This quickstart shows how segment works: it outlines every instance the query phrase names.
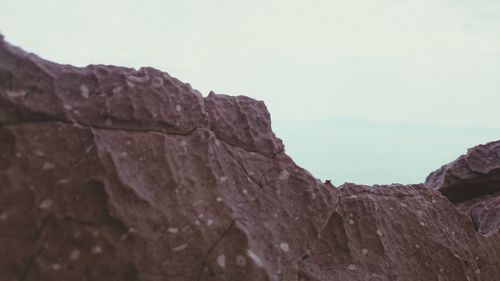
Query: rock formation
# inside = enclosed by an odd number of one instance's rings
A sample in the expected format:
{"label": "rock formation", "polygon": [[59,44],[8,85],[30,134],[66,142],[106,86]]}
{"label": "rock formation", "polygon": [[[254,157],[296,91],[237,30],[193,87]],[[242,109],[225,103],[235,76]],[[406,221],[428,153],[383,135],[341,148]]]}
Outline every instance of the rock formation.
{"label": "rock formation", "polygon": [[474,225],[478,231],[484,234],[490,234],[496,232],[500,226],[500,141],[496,141],[484,145],[480,145],[469,150],[467,154],[461,156],[453,162],[442,167],[428,176],[426,180],[426,185],[434,189],[438,190],[452,202],[464,213],[470,215]]}
{"label": "rock formation", "polygon": [[[263,102],[242,96],[235,97],[211,93],[205,98],[189,85],[153,68],[134,69],[101,65],[92,65],[82,68],[48,62],[11,45],[1,38],[0,47],[0,281],[55,280],[241,280],[305,281],[352,280],[360,281],[425,280],[497,280],[500,275],[500,237],[487,212],[479,212],[477,226],[485,236],[475,230],[469,215],[461,212],[452,204],[472,199],[469,195],[455,200],[452,194],[463,194],[460,181],[478,181],[475,168],[467,179],[450,179],[446,171],[431,177],[429,187],[422,185],[363,186],[346,184],[337,189],[321,182],[296,164],[285,154],[283,142],[272,133],[269,114]],[[444,192],[450,182],[458,192]],[[490,197],[490,192],[479,192]]]}

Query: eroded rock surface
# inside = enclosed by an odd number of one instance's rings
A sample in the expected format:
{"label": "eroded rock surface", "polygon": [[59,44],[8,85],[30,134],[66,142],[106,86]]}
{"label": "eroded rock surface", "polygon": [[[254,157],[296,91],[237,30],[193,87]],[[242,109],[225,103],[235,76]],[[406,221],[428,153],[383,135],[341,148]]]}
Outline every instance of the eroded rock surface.
{"label": "eroded rock surface", "polygon": [[49,62],[0,40],[0,281],[25,280],[280,280],[284,281],[373,280],[493,280],[500,275],[500,245],[497,231],[486,237],[476,232],[469,217],[462,214],[438,191],[420,185],[406,186],[399,185],[370,187],[347,184],[338,189],[323,183],[295,164],[284,152],[284,146],[271,130],[270,116],[263,102],[242,96],[234,97],[212,93],[205,97],[189,86],[163,72],[150,68],[135,69],[100,65],[81,68]]}
{"label": "eroded rock surface", "polygon": [[478,231],[484,234],[489,234],[497,231],[500,227],[500,141],[496,141],[469,149],[468,153],[461,156],[454,161],[442,167],[428,176],[426,180],[426,185],[431,188],[438,190],[457,206],[462,212],[469,215]]}

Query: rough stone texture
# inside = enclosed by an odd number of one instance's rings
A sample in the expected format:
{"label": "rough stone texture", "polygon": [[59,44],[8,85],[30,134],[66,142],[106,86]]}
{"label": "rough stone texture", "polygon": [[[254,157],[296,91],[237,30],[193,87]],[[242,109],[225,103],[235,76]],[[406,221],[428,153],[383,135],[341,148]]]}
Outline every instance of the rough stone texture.
{"label": "rough stone texture", "polygon": [[483,144],[468,150],[467,154],[461,156],[454,161],[442,167],[428,176],[426,180],[426,185],[431,188],[438,190],[457,206],[458,209],[470,216],[476,229],[483,234],[489,234],[497,231],[500,227],[500,141]]}
{"label": "rough stone texture", "polygon": [[[484,237],[475,231],[468,216],[461,213],[442,195],[422,185],[405,186],[401,185],[377,186],[370,187],[346,184],[340,187],[340,202],[335,213],[331,217],[336,217],[329,230],[331,234],[325,236],[336,242],[338,246],[327,250],[327,257],[322,257],[322,262],[328,265],[329,271],[320,273],[330,277],[304,280],[393,280],[497,280],[500,275],[500,237],[498,233],[490,237]],[[334,268],[339,270],[329,270]]]}
{"label": "rough stone texture", "polygon": [[[48,62],[0,40],[0,281],[25,280],[278,280],[286,281],[367,280],[497,280],[500,275],[500,239],[497,231],[485,237],[475,231],[470,218],[459,211],[438,191],[420,185],[362,186],[347,184],[338,189],[322,183],[292,161],[284,152],[283,143],[272,133],[270,117],[263,103],[243,96],[233,97],[211,93],[205,99],[189,86],[153,68],[134,69],[97,65],[80,68]],[[479,217],[489,215],[479,212]]]}

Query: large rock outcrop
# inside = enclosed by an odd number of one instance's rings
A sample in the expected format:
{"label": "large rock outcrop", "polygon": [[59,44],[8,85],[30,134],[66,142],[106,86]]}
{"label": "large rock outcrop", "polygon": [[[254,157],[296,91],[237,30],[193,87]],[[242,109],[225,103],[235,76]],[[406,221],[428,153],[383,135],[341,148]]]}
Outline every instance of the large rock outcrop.
{"label": "large rock outcrop", "polygon": [[480,145],[469,150],[467,154],[461,156],[456,160],[442,167],[429,175],[426,180],[426,185],[431,188],[438,190],[459,208],[463,212],[470,216],[477,230],[484,234],[490,234],[496,232],[500,227],[500,141],[495,141],[484,145]]}
{"label": "large rock outcrop", "polygon": [[49,62],[0,40],[0,281],[27,280],[279,280],[287,281],[366,280],[393,280],[496,280],[500,273],[500,238],[497,231],[484,236],[475,231],[470,218],[462,213],[437,190],[422,185],[362,186],[347,184],[337,189],[322,183],[295,163],[285,154],[283,143],[272,133],[270,117],[263,102],[241,96],[235,97],[210,93],[206,98],[189,86],[163,72],[150,68],[135,69],[101,65],[93,65],[81,68]]}

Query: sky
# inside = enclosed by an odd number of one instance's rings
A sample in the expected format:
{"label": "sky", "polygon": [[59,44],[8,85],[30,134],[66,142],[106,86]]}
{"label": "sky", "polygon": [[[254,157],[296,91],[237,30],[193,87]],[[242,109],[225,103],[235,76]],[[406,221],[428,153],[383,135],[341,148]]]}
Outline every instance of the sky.
{"label": "sky", "polygon": [[[0,30],[8,41],[52,61],[83,66],[90,64],[112,64],[134,67],[153,66],[189,83],[205,95],[211,90],[221,94],[246,95],[265,102],[271,113],[275,130],[284,141],[288,152],[300,164],[322,178],[329,177],[328,167],[336,168],[339,181],[354,179],[362,183],[388,183],[389,176],[400,182],[420,181],[422,172],[409,167],[407,171],[383,177],[365,177],[372,165],[359,158],[346,158],[349,154],[332,151],[335,155],[318,153],[316,158],[301,156],[313,146],[319,151],[327,151],[325,142],[314,131],[301,134],[287,124],[310,124],[306,127],[321,126],[322,131],[336,130],[335,135],[351,134],[341,144],[332,140],[343,151],[359,151],[361,143],[354,137],[367,136],[367,143],[381,134],[393,134],[390,124],[398,123],[407,128],[404,138],[396,144],[408,147],[420,144],[410,139],[415,130],[428,137],[420,149],[429,160],[442,137],[451,142],[458,135],[445,128],[454,128],[466,136],[474,134],[466,143],[462,139],[456,148],[442,147],[449,155],[438,159],[444,164],[465,151],[470,146],[500,138],[500,109],[500,1],[496,0],[275,0],[215,0],[209,1],[187,0],[140,1],[122,0],[92,0],[80,1],[58,0],[34,1],[18,0],[14,1],[0,0]],[[336,120],[363,120],[371,129],[361,126],[355,135],[347,126],[337,126]],[[338,170],[341,163],[366,165],[361,173],[354,177]],[[395,160],[408,161],[414,158],[389,158],[379,163],[390,171],[402,165]],[[438,167],[423,157],[417,164],[430,171]],[[395,144],[379,141],[380,150]],[[438,138],[434,131],[436,127],[443,128],[443,135]],[[368,153],[367,158],[376,156]]]}

